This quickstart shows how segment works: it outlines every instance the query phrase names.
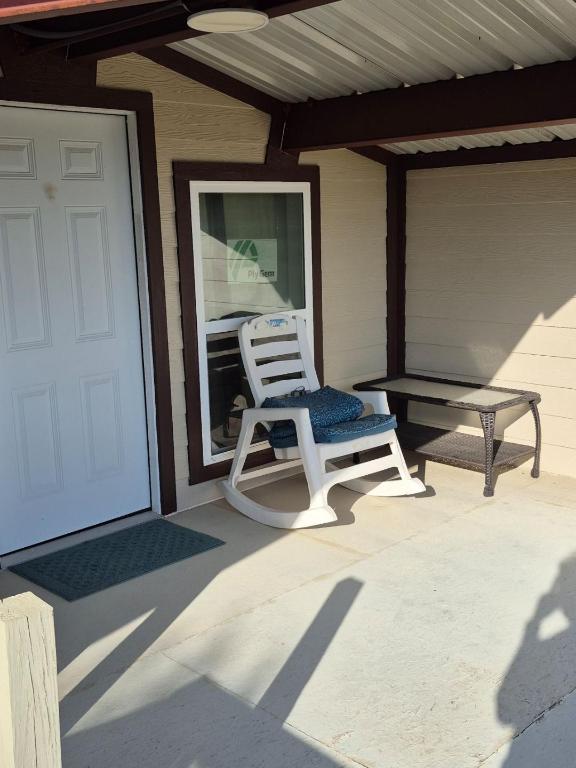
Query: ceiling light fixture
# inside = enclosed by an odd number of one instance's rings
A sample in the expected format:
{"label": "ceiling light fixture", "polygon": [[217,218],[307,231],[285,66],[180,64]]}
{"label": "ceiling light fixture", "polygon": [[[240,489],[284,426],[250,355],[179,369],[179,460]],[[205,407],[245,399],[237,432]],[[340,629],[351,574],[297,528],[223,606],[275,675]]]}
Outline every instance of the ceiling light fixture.
{"label": "ceiling light fixture", "polygon": [[263,28],[270,20],[264,12],[248,8],[220,8],[198,12],[189,16],[187,20],[188,27],[204,33],[233,33],[253,31]]}

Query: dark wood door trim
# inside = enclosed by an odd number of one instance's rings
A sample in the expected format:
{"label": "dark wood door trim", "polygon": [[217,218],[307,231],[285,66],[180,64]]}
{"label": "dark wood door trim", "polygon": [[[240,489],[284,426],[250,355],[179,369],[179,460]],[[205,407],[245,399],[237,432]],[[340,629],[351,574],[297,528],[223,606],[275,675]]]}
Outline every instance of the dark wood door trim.
{"label": "dark wood door trim", "polygon": [[[319,171],[318,166],[238,164],[175,161],[173,165],[181,304],[185,378],[186,416],[188,436],[189,481],[191,485],[224,476],[229,472],[231,461],[224,461],[208,467],[204,466],[202,447],[198,346],[198,335],[192,227],[190,204],[190,181],[287,181],[306,182],[310,184],[311,202],[314,336],[314,348],[316,368],[321,382],[323,377],[322,305],[320,207]],[[248,466],[255,466],[273,460],[273,451],[267,450],[249,455]]]}
{"label": "dark wood door trim", "polygon": [[43,83],[4,82],[0,79],[0,101],[59,106],[130,111],[136,113],[147,266],[154,376],[157,442],[160,482],[161,510],[164,515],[176,510],[176,494],[172,414],[168,341],[159,199],[157,179],[156,150],[153,105],[151,94],[142,92],[101,88],[75,88]]}

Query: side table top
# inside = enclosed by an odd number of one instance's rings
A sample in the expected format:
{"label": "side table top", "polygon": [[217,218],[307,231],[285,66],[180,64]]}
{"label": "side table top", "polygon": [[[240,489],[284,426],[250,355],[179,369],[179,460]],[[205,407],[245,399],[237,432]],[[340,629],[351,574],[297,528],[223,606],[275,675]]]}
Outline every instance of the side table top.
{"label": "side table top", "polygon": [[503,388],[439,378],[408,374],[399,376],[386,377],[356,384],[353,388],[357,391],[374,391],[383,390],[395,397],[445,406],[482,412],[493,412],[525,403],[539,403],[540,395],[535,392]]}

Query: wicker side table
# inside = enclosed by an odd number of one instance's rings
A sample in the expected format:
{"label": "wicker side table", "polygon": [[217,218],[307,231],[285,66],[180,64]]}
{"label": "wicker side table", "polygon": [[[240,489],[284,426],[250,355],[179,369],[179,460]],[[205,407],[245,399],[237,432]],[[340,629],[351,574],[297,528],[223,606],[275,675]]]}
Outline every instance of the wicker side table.
{"label": "wicker side table", "polygon": [[[402,446],[412,450],[428,459],[470,470],[482,472],[485,478],[484,496],[493,496],[496,478],[499,473],[515,467],[532,458],[533,462],[531,473],[534,478],[539,477],[541,445],[541,428],[538,407],[541,398],[537,392],[508,389],[438,378],[407,374],[399,376],[388,377],[360,383],[353,387],[358,391],[384,390],[392,397],[407,401],[414,401],[477,412],[483,432],[483,437],[406,422],[399,424],[398,435]],[[535,426],[535,445],[531,446],[505,441],[495,440],[494,433],[496,412],[527,403],[532,413]]]}

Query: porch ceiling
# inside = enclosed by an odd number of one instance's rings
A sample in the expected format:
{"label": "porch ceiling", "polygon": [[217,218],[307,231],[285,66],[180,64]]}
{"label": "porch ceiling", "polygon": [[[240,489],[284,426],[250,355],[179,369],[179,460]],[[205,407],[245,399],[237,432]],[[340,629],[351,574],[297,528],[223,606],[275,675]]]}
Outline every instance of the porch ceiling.
{"label": "porch ceiling", "polygon": [[292,102],[327,98],[505,70],[576,58],[576,4],[570,0],[340,0],[335,3],[271,20],[264,30],[238,35],[206,35],[173,44],[173,48],[282,100]]}
{"label": "porch ceiling", "polygon": [[541,128],[532,128],[476,134],[461,136],[453,136],[416,141],[382,144],[382,148],[399,155],[440,152],[487,147],[496,147],[506,145],[513,145],[576,139],[576,125],[560,125]]}

